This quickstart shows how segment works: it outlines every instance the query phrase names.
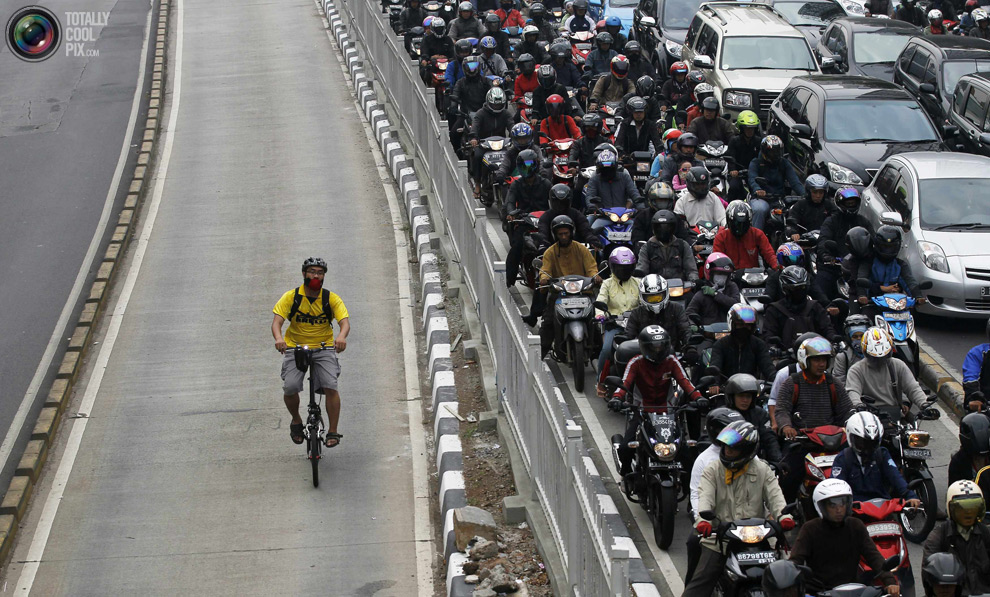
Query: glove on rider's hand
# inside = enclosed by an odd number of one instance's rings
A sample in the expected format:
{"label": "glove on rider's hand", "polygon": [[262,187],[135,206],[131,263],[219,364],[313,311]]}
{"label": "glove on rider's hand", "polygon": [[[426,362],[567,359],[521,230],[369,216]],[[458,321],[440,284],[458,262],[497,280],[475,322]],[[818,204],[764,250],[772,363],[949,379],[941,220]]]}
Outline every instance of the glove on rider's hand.
{"label": "glove on rider's hand", "polygon": [[784,515],[779,521],[780,526],[783,531],[789,531],[795,528],[796,524],[792,516],[788,515]]}
{"label": "glove on rider's hand", "polygon": [[696,529],[701,536],[706,538],[711,536],[712,532],[712,526],[710,522],[702,520],[696,524]]}
{"label": "glove on rider's hand", "polygon": [[608,403],[608,407],[610,411],[616,412],[620,411],[623,406],[623,401],[617,398],[613,397]]}
{"label": "glove on rider's hand", "polygon": [[707,296],[711,297],[715,297],[717,291],[714,286],[707,285],[702,288],[702,293]]}

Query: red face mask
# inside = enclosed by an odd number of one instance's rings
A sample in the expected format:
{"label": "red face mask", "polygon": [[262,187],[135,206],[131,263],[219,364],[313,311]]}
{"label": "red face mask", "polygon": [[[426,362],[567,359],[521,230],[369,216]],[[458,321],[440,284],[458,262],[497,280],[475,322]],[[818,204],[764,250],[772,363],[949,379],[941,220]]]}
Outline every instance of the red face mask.
{"label": "red face mask", "polygon": [[318,277],[314,277],[312,278],[305,278],[305,283],[310,289],[315,290],[320,290],[323,284],[322,280]]}

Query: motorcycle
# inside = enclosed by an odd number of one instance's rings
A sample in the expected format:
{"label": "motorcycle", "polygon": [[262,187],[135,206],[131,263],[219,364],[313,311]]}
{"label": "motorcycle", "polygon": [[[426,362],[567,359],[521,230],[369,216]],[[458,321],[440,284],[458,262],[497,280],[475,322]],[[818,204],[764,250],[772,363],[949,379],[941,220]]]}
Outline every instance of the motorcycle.
{"label": "motorcycle", "polygon": [[598,110],[602,118],[604,129],[602,134],[610,143],[614,143],[615,137],[615,133],[622,120],[622,116],[618,114],[620,102],[608,102],[603,105],[599,106]]}
{"label": "motorcycle", "polygon": [[601,241],[602,251],[601,258],[606,259],[615,248],[623,246],[633,249],[632,240],[632,232],[635,209],[629,209],[620,207],[598,209],[595,217],[609,220],[609,224],[597,231]]}
{"label": "motorcycle", "polygon": [[747,268],[737,271],[738,281],[740,288],[740,302],[744,303],[752,307],[759,317],[765,311],[765,304],[770,298],[766,286],[768,275],[761,267]]}
{"label": "motorcycle", "polygon": [[[920,355],[914,320],[911,310],[916,304],[915,298],[902,293],[886,293],[879,296],[869,297],[869,301],[881,312],[874,317],[875,326],[887,329],[894,341],[894,356],[907,363],[916,379],[920,374]],[[871,282],[867,279],[857,279],[857,286],[861,291],[861,296],[868,293]],[[925,281],[920,286],[921,291],[932,288],[932,281]]]}
{"label": "motorcycle", "polygon": [[650,171],[653,160],[653,154],[648,151],[634,151],[629,155],[625,165],[632,177],[640,192],[644,194],[646,184],[650,177]]}
{"label": "motorcycle", "polygon": [[725,199],[728,191],[727,180],[727,173],[730,168],[730,162],[734,162],[730,156],[726,155],[728,147],[724,142],[716,140],[710,140],[697,148],[697,159],[701,160],[710,173],[711,189],[720,198]]}
{"label": "motorcycle", "polygon": [[541,140],[540,142],[546,149],[545,153],[552,163],[553,184],[561,183],[571,185],[578,169],[572,167],[569,156],[570,150],[575,140],[571,138],[551,139],[543,132],[540,133]]}
{"label": "motorcycle", "polygon": [[506,183],[496,183],[496,174],[504,161],[508,140],[502,137],[495,136],[479,140],[479,144],[485,151],[482,158],[481,187],[481,201],[486,207],[494,205],[499,206],[503,203],[507,192]]}
{"label": "motorcycle", "polygon": [[397,35],[400,31],[400,22],[399,18],[404,5],[404,0],[385,0],[388,6],[389,22],[391,27]]}
{"label": "motorcycle", "polygon": [[508,37],[508,42],[509,50],[506,55],[512,59],[513,63],[508,65],[511,67],[514,66],[515,49],[522,43],[522,32],[523,28],[518,26],[512,26],[501,29]]}
{"label": "motorcycle", "polygon": [[533,92],[527,92],[522,96],[516,98],[517,112],[518,122],[529,122],[531,118],[530,113],[532,109],[533,97]]}
{"label": "motorcycle", "polygon": [[[885,500],[879,498],[861,502],[853,502],[851,515],[864,523],[871,539],[884,558],[897,558],[898,564],[892,571],[902,583],[912,575],[907,543],[903,535],[899,520],[905,510],[914,510],[904,506],[904,501],[900,499]],[[871,568],[861,559],[859,566],[861,581],[873,583],[877,572]]]}
{"label": "motorcycle", "polygon": [[571,45],[572,59],[579,70],[583,70],[588,55],[594,47],[592,41],[595,35],[594,31],[584,31],[575,33],[565,34]]}
{"label": "motorcycle", "polygon": [[699,513],[700,518],[717,524],[716,540],[726,557],[725,565],[713,595],[721,595],[725,597],[760,597],[764,595],[762,588],[763,571],[770,564],[779,559],[787,547],[786,537],[776,521],[760,518],[743,519],[718,523],[713,511],[707,510]]}
{"label": "motorcycle", "polygon": [[831,477],[832,465],[836,456],[846,446],[846,437],[845,430],[841,427],[833,425],[826,425],[812,428],[800,429],[799,434],[791,441],[803,448],[808,450],[805,460],[805,478],[799,491],[799,501],[803,507],[797,509],[795,513],[801,523],[816,517],[817,513],[812,502],[812,494],[818,483]]}
{"label": "motorcycle", "polygon": [[447,94],[447,82],[445,78],[445,72],[449,65],[449,61],[447,57],[443,56],[435,56],[430,58],[430,69],[431,77],[429,87],[434,88],[436,108],[442,118],[446,118],[448,113]]}
{"label": "motorcycle", "polygon": [[523,270],[522,283],[537,292],[538,284],[539,269],[534,267],[534,261],[542,255],[546,248],[545,240],[539,232],[538,228],[539,220],[544,212],[538,211],[527,213],[521,210],[516,210],[510,214],[513,218],[509,225],[508,233],[513,237],[518,227],[526,228],[521,265]]}
{"label": "motorcycle", "polygon": [[692,229],[696,234],[695,246],[702,246],[701,250],[696,252],[696,259],[698,266],[699,276],[704,277],[705,273],[704,266],[707,259],[711,254],[713,250],[714,239],[721,228],[717,222],[709,221],[701,221]]}
{"label": "motorcycle", "polygon": [[554,315],[555,346],[563,348],[564,353],[558,357],[571,365],[576,392],[584,392],[585,367],[589,362],[589,355],[592,342],[590,331],[594,313],[593,299],[589,294],[593,286],[593,278],[575,275],[568,275],[551,281],[550,285],[557,294]]}

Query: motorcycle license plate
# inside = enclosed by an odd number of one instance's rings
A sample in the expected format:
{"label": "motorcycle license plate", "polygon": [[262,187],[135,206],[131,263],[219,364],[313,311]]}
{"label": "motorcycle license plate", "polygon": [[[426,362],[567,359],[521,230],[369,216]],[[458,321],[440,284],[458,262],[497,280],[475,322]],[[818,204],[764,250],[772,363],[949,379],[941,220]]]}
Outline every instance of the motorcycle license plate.
{"label": "motorcycle license plate", "polygon": [[631,230],[623,231],[619,231],[609,230],[608,233],[608,240],[617,242],[622,241],[631,241]]}
{"label": "motorcycle license plate", "polygon": [[931,456],[931,450],[926,448],[904,448],[903,453],[904,457],[908,458],[917,459],[929,459]]}
{"label": "motorcycle license plate", "polygon": [[491,162],[502,161],[505,156],[505,151],[490,151],[483,155],[485,159]]}
{"label": "motorcycle license plate", "polygon": [[884,314],[885,318],[892,321],[905,321],[911,318],[911,313],[906,311],[904,312],[888,312]]}
{"label": "motorcycle license plate", "polygon": [[610,128],[614,127],[615,123],[615,119],[613,118],[606,118],[605,121],[606,126]]}
{"label": "motorcycle license plate", "polygon": [[748,297],[753,296],[761,296],[766,294],[765,289],[761,288],[744,288],[740,290],[742,294]]}
{"label": "motorcycle license plate", "polygon": [[558,299],[557,303],[566,308],[583,308],[587,306],[589,299],[583,298],[577,297],[579,298],[564,298]]}
{"label": "motorcycle license plate", "polygon": [[883,522],[881,523],[872,524],[867,526],[868,532],[871,537],[878,536],[882,536],[901,535],[901,528],[897,523],[889,522]]}
{"label": "motorcycle license plate", "polygon": [[827,467],[831,467],[836,456],[837,455],[832,454],[828,455],[814,456],[814,463],[818,468]]}
{"label": "motorcycle license plate", "polygon": [[776,554],[772,551],[767,551],[765,552],[745,552],[736,554],[736,558],[740,563],[755,564],[768,564],[773,562],[777,559]]}

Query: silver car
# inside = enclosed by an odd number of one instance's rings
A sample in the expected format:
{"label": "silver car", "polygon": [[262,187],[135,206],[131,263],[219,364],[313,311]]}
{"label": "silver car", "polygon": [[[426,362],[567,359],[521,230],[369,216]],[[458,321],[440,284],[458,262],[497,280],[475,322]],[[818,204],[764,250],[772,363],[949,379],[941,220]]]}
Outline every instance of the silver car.
{"label": "silver car", "polygon": [[924,293],[930,301],[918,307],[920,312],[945,316],[984,318],[990,313],[990,158],[960,153],[917,152],[894,155],[885,161],[871,183],[863,192],[862,214],[876,227],[883,224],[901,225],[904,233],[900,258],[908,261],[918,282],[931,281],[934,287]]}

